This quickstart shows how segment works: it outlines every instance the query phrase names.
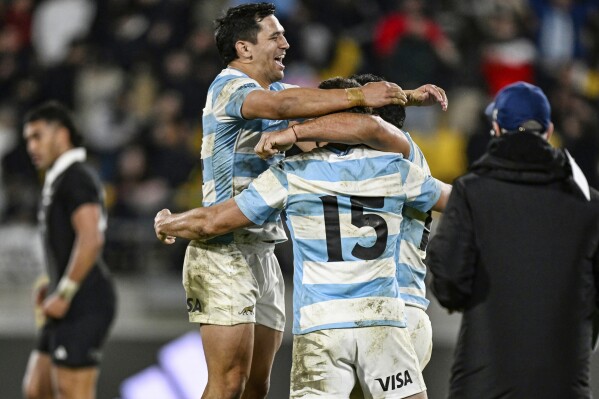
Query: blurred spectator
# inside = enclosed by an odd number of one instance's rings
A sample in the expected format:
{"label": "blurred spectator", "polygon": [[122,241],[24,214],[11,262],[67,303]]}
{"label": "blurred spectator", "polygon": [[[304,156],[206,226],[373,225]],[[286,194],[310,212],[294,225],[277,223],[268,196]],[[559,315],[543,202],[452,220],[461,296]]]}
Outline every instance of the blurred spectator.
{"label": "blurred spectator", "polygon": [[93,63],[86,64],[80,71],[76,84],[77,112],[80,116],[82,129],[90,156],[99,158],[101,178],[106,181],[113,181],[115,176],[116,160],[121,149],[126,145],[132,142],[139,132],[139,125],[134,113],[129,110],[130,105],[125,94],[125,89],[127,73],[114,64],[97,60]]}
{"label": "blurred spectator", "polygon": [[584,59],[587,52],[584,43],[583,33],[589,17],[599,6],[595,0],[529,0],[538,18],[537,29],[537,39],[540,56],[540,64],[544,79],[555,79],[560,72],[561,68],[569,66],[576,59]]}
{"label": "blurred spectator", "polygon": [[[40,186],[34,182],[37,177],[31,165],[24,164],[22,160],[24,157],[25,150],[23,146],[17,147],[18,152],[11,152],[5,156],[2,163],[4,192],[6,200],[0,222],[5,223],[22,223],[31,224],[36,220],[37,210],[37,203],[34,199],[39,195]],[[16,174],[5,171],[8,170],[13,170],[22,168],[22,172]]]}
{"label": "blurred spectator", "polygon": [[170,189],[175,190],[185,183],[190,177],[191,172],[199,161],[199,157],[191,152],[191,133],[188,126],[182,119],[171,119],[158,122],[152,126],[151,139],[148,155],[152,161],[149,167],[151,176],[162,179],[165,181]]}
{"label": "blurred spectator", "polygon": [[437,22],[427,14],[426,2],[422,0],[398,0],[398,10],[382,17],[375,28],[374,39],[374,50],[379,59],[380,74],[395,82],[400,82],[404,87],[414,88],[426,83],[439,82],[441,67],[445,65],[456,66],[459,56],[451,40],[446,36]]}
{"label": "blurred spectator", "polygon": [[599,188],[599,120],[597,116],[599,112],[598,104],[589,101],[581,95],[576,93],[567,80],[562,80],[561,84],[555,87],[550,94],[550,99],[554,113],[553,117],[556,133],[562,141],[562,146],[568,150],[575,159],[592,187]]}
{"label": "blurred spectator", "polygon": [[109,210],[112,217],[109,221],[108,232],[112,234],[113,238],[106,246],[106,256],[108,260],[119,261],[115,264],[120,272],[135,272],[143,269],[148,263],[148,251],[151,245],[155,244],[155,237],[147,227],[151,222],[157,210],[166,207],[171,194],[164,180],[150,178],[148,168],[149,161],[145,150],[139,145],[130,145],[120,151],[117,158],[115,180],[108,188],[115,194]]}
{"label": "blurred spectator", "polygon": [[95,7],[95,2],[88,0],[44,0],[36,8],[33,15],[33,30],[32,35],[33,43],[40,61],[44,65],[49,66],[61,62],[68,55],[69,47],[73,39],[84,37],[88,32],[94,17]]}
{"label": "blurred spectator", "polygon": [[105,22],[113,26],[109,36],[110,40],[107,44],[107,50],[118,65],[122,68],[128,69],[138,61],[144,59],[146,50],[145,35],[147,34],[150,24],[149,19],[136,9],[128,9],[115,15]]}
{"label": "blurred spectator", "polygon": [[0,97],[7,100],[13,92],[15,80],[21,75],[21,69],[19,63],[19,56],[17,52],[18,46],[18,37],[15,30],[7,27],[3,28],[0,28]]}
{"label": "blurred spectator", "polygon": [[492,138],[491,131],[491,123],[488,118],[484,113],[482,109],[477,114],[477,122],[472,131],[468,132],[468,139],[466,149],[466,155],[468,167],[469,167],[485,153],[488,145]]}
{"label": "blurred spectator", "polygon": [[201,108],[206,101],[206,96],[210,85],[214,77],[219,73],[222,68],[220,59],[216,50],[212,31],[203,26],[197,26],[191,33],[185,45],[185,49],[191,58],[193,79],[195,80],[197,93],[197,103],[193,104],[194,110],[193,118],[200,125],[202,109]]}
{"label": "blurred spectator", "polygon": [[207,92],[202,92],[203,86],[197,75],[193,73],[193,66],[191,57],[187,52],[181,49],[169,52],[164,59],[161,80],[163,83],[163,89],[178,93],[181,97],[181,117],[188,121],[195,121],[199,120],[202,110],[200,105],[205,98]]}
{"label": "blurred spectator", "polygon": [[18,47],[22,49],[30,46],[31,42],[32,11],[33,9],[33,0],[15,0],[7,6],[5,17],[5,27],[14,29],[15,33],[17,36]]}
{"label": "blurred spectator", "polygon": [[153,73],[150,65],[145,62],[137,62],[131,70],[129,76],[128,90],[126,95],[128,103],[130,107],[131,115],[138,120],[143,121],[150,119],[154,105],[156,101],[159,88],[159,83],[157,78]]}
{"label": "blurred spectator", "polygon": [[[422,0],[398,0],[398,9],[382,17],[375,28],[373,44],[379,70],[378,74],[389,80],[397,83],[406,88],[415,88],[427,83],[434,83],[448,88],[445,84],[443,69],[456,66],[459,59],[459,55],[449,37],[445,35],[441,27],[427,12],[426,7],[427,3]],[[437,127],[439,108],[434,106],[410,109],[410,128],[415,131],[426,133],[432,133]]]}
{"label": "blurred spectator", "polygon": [[[18,142],[18,132],[16,127],[17,125],[14,116],[14,110],[7,106],[0,107],[0,159],[15,148]],[[5,176],[3,165],[0,163],[0,221],[2,221],[6,209],[9,205],[9,196],[5,182],[6,177]]]}
{"label": "blurred spectator", "polygon": [[54,100],[59,101],[71,109],[74,109],[76,105],[75,94],[76,84],[81,70],[91,63],[92,59],[88,57],[89,48],[85,41],[78,39],[74,39],[69,45],[66,57],[62,60],[42,70],[38,80],[40,101],[49,100]]}
{"label": "blurred spectator", "polygon": [[484,18],[485,22],[487,41],[483,48],[482,61],[483,74],[488,88],[488,94],[493,97],[502,87],[517,81],[523,81],[531,83],[536,83],[535,66],[537,51],[533,41],[526,36],[526,32],[523,28],[529,21],[528,14],[508,4],[496,2],[494,11],[489,14]]}
{"label": "blurred spectator", "polygon": [[569,62],[573,59],[576,53],[580,56],[581,48],[578,32],[580,29],[580,20],[570,13],[573,4],[573,0],[552,0],[548,2],[543,2],[542,7],[539,11],[539,47],[543,66],[551,69]]}
{"label": "blurred spectator", "polygon": [[30,44],[31,34],[31,20],[32,6],[31,1],[25,0],[18,0],[8,4],[4,14],[0,13],[0,99],[5,100],[9,100],[14,96],[20,79],[28,77],[32,60],[32,53]]}
{"label": "blurred spectator", "polygon": [[169,195],[168,187],[165,181],[161,179],[149,178],[148,163],[146,152],[139,146],[131,146],[124,149],[119,155],[115,189],[117,193],[116,201],[112,209],[112,214],[118,218],[135,219],[141,220],[149,223],[153,218],[157,209],[165,208]]}

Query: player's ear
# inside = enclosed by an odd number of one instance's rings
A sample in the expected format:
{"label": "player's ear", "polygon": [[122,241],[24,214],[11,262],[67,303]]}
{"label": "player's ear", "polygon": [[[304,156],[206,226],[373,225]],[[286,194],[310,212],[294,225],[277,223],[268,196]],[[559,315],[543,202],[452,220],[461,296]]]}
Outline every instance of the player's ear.
{"label": "player's ear", "polygon": [[250,61],[252,58],[251,45],[252,44],[246,41],[240,40],[235,43],[235,45],[236,51],[240,61],[245,62]]}
{"label": "player's ear", "polygon": [[56,138],[60,143],[60,144],[66,148],[71,147],[74,145],[71,141],[71,137],[69,131],[66,127],[62,126],[59,126],[56,131]]}

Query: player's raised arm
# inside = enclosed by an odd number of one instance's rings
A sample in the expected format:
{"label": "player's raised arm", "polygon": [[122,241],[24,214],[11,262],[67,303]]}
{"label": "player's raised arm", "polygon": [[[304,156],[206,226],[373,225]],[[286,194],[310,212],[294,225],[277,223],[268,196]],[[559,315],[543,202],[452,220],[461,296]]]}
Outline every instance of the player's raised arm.
{"label": "player's raised arm", "polygon": [[379,107],[390,104],[403,105],[408,101],[407,96],[397,84],[388,82],[375,82],[362,87],[328,90],[312,88],[292,88],[279,91],[255,90],[248,94],[242,106],[242,114],[247,119],[263,118],[270,119],[288,119],[313,117],[344,110],[358,106]]}
{"label": "player's raised arm", "polygon": [[347,144],[365,144],[377,150],[401,153],[407,158],[410,154],[410,144],[401,130],[384,121],[379,117],[373,115],[343,112],[328,115],[307,121],[300,124],[293,125],[286,129],[275,132],[264,133],[255,148],[256,153],[265,160],[280,151],[285,151],[298,142],[331,142]]}

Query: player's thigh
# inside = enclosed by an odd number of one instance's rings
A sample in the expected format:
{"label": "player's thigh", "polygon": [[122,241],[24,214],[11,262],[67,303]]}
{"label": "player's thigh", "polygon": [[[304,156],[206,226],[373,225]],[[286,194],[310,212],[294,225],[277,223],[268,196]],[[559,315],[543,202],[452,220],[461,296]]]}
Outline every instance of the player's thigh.
{"label": "player's thigh", "polygon": [[295,335],[293,341],[292,367],[291,374],[291,388],[290,397],[307,399],[316,398],[347,399],[356,381],[356,376],[354,366],[356,348],[352,329],[331,329],[329,330],[322,330],[300,335]]}
{"label": "player's thigh", "polygon": [[53,389],[51,377],[51,359],[49,354],[34,350],[30,355],[23,380],[23,393],[25,398],[45,399],[53,397]]}
{"label": "player's thigh", "polygon": [[276,353],[279,349],[282,341],[283,332],[257,324],[255,328],[254,346],[250,378],[255,380],[264,382],[268,381]]}
{"label": "player's thigh", "polygon": [[418,361],[411,342],[408,329],[388,326],[373,326],[354,329],[358,346],[357,355],[356,370],[365,398],[404,398],[419,394],[427,390],[424,382]]}
{"label": "player's thigh", "polygon": [[220,378],[229,372],[241,373],[242,375],[249,376],[252,357],[254,338],[254,324],[248,323],[244,323],[231,326],[211,325],[205,324],[201,325],[200,331],[208,370],[208,375],[210,379]]}
{"label": "player's thigh", "polygon": [[62,399],[94,399],[96,395],[96,386],[99,372],[97,367],[93,366],[76,368],[59,366],[53,366],[53,373],[54,374],[58,392],[60,393],[59,397]]}
{"label": "player's thigh", "polygon": [[408,322],[408,328],[410,332],[410,336],[412,343],[420,364],[421,370],[423,370],[429,362],[431,357],[433,344],[432,339],[432,326],[428,315],[424,309],[412,306],[406,306],[404,311]]}

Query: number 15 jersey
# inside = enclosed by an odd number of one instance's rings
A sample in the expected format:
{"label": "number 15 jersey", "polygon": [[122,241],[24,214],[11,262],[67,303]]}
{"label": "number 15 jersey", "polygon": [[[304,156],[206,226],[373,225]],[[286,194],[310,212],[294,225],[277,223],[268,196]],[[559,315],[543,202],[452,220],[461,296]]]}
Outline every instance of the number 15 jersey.
{"label": "number 15 jersey", "polygon": [[380,325],[406,327],[403,306],[396,278],[396,254],[402,217],[404,203],[424,212],[430,210],[440,197],[441,183],[427,174],[418,166],[404,159],[401,155],[377,151],[362,145],[341,150],[329,146],[288,158],[271,167],[252,182],[248,189],[235,197],[236,203],[247,218],[258,225],[285,209],[294,249],[294,311],[293,334],[302,334],[322,329],[358,327]]}

